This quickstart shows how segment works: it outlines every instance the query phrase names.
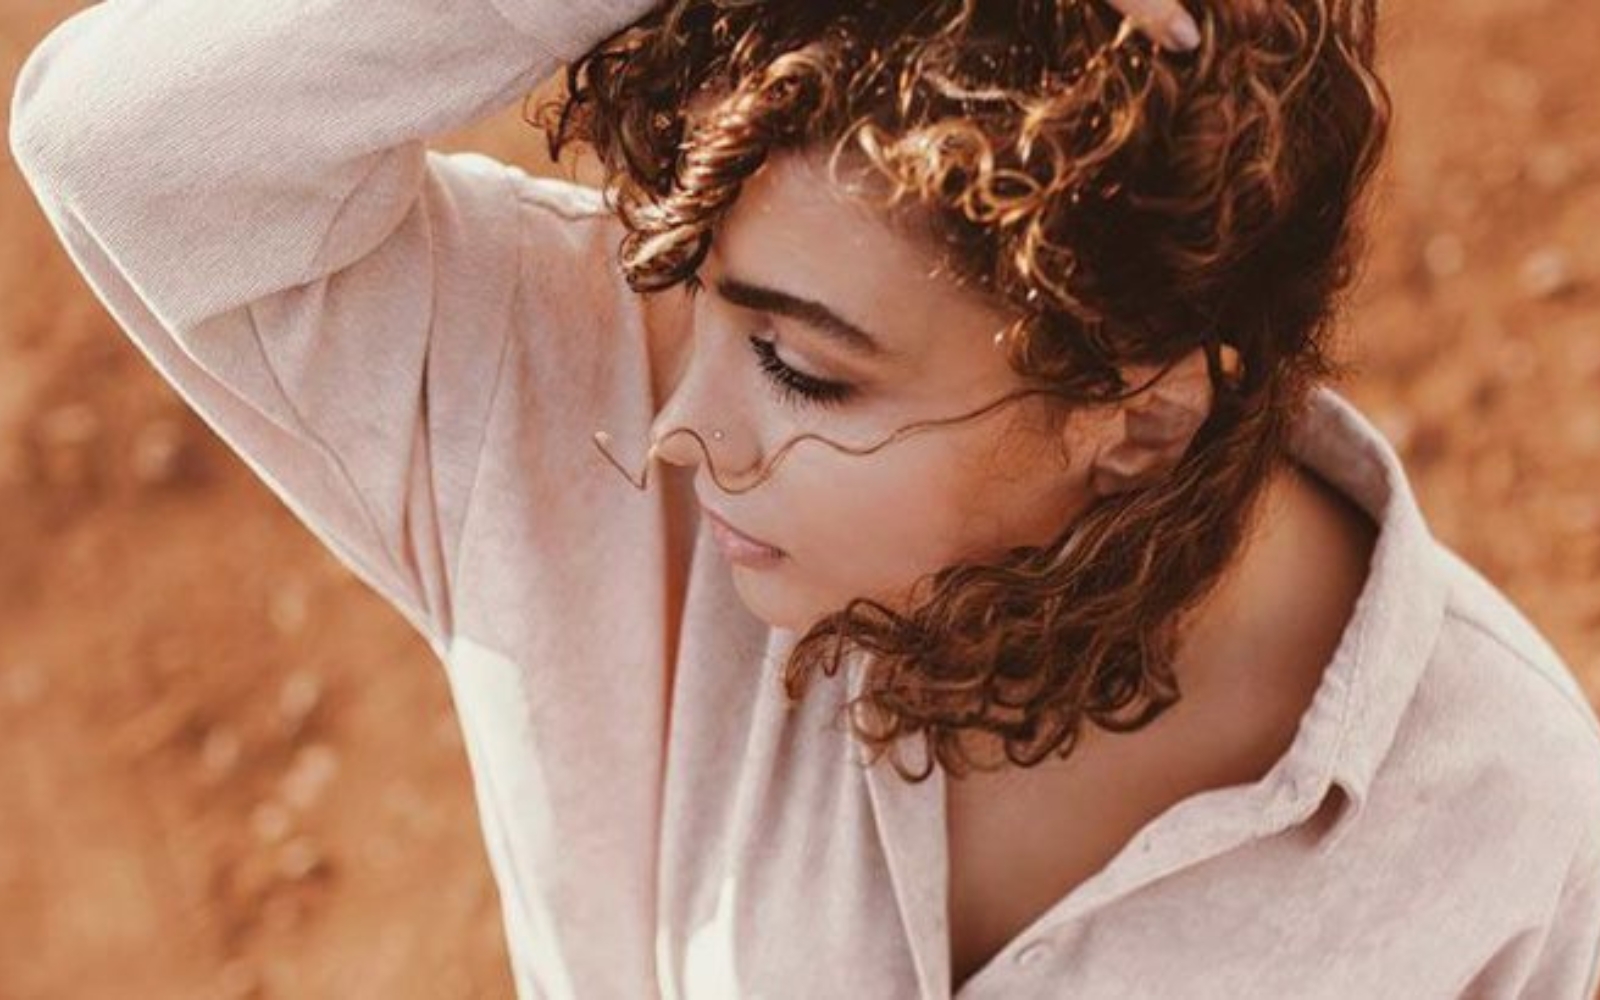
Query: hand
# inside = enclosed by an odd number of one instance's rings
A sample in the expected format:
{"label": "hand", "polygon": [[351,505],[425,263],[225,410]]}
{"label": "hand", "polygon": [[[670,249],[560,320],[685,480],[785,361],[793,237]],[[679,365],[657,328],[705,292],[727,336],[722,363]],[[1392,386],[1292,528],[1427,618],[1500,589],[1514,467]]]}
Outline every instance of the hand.
{"label": "hand", "polygon": [[1199,44],[1200,38],[1197,26],[1178,0],[1106,0],[1109,4],[1133,22],[1133,26],[1160,45],[1173,50],[1192,49]]}

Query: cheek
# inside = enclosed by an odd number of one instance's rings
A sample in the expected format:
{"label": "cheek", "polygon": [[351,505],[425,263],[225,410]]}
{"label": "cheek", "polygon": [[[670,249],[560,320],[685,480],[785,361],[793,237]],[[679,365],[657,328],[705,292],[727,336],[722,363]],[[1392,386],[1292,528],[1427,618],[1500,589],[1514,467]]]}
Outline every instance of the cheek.
{"label": "cheek", "polygon": [[793,512],[790,550],[797,568],[811,583],[835,595],[839,604],[851,596],[887,597],[910,585],[916,578],[958,560],[982,536],[993,532],[993,523],[975,504],[971,481],[944,456],[906,451],[891,461],[887,453],[814,464],[790,481],[796,489],[786,496],[786,507]]}

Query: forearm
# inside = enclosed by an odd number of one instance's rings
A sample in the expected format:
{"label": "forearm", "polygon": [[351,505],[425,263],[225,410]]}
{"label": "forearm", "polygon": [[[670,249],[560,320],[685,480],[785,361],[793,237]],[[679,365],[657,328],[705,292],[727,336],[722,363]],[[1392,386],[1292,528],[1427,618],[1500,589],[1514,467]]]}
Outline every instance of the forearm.
{"label": "forearm", "polygon": [[346,0],[254,0],[227,5],[214,0],[110,0],[82,11],[57,27],[27,59],[13,95],[11,137],[16,159],[41,197],[80,219],[167,326],[182,330],[235,305],[312,280],[361,257],[400,222],[422,180],[424,139],[475,121],[514,102],[588,45],[649,8],[647,0],[576,4],[547,0],[392,0],[383,4]]}

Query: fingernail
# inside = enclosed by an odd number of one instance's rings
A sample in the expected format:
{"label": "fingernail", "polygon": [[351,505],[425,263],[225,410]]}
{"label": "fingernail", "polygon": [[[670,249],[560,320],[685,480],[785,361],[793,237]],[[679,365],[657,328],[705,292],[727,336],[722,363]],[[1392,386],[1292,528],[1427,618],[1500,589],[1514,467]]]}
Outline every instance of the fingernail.
{"label": "fingernail", "polygon": [[1167,22],[1167,35],[1176,42],[1179,48],[1190,49],[1197,47],[1200,43],[1201,39],[1196,25],[1188,15],[1180,13]]}

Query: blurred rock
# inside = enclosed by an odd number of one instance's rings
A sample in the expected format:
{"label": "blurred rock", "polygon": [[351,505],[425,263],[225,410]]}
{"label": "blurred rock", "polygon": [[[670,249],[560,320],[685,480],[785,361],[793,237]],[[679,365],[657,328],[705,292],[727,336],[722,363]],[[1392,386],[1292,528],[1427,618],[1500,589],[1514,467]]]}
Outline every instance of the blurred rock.
{"label": "blurred rock", "polygon": [[100,440],[103,429],[101,418],[90,404],[75,403],[56,407],[41,414],[33,425],[33,436],[38,448],[37,458],[41,477],[47,485],[74,488],[94,485],[97,473],[91,448]]}
{"label": "blurred rock", "polygon": [[102,431],[102,422],[94,408],[86,403],[74,403],[56,407],[41,414],[35,426],[35,433],[40,443],[47,448],[57,448],[77,446],[96,440]]}
{"label": "blurred rock", "polygon": [[269,799],[257,804],[251,812],[249,822],[253,834],[263,843],[269,844],[280,841],[289,833],[292,823],[292,816],[284,806],[277,802]]}
{"label": "blurred rock", "polygon": [[118,752],[132,756],[143,756],[179,741],[198,736],[204,726],[201,710],[193,700],[194,693],[174,691],[145,706],[141,711],[120,723],[111,739]]}
{"label": "blurred rock", "polygon": [[281,877],[291,881],[300,881],[327,870],[327,862],[321,851],[309,837],[302,835],[284,843],[279,848],[276,855],[276,870]]}
{"label": "blurred rock", "polygon": [[1518,271],[1519,284],[1523,291],[1531,297],[1545,299],[1557,296],[1571,289],[1574,283],[1567,255],[1557,247],[1547,246],[1539,249],[1525,257]]}
{"label": "blurred rock", "polygon": [[307,670],[297,670],[286,679],[280,691],[279,710],[282,721],[291,732],[298,732],[314,713],[323,698],[323,683],[319,676]]}
{"label": "blurred rock", "polygon": [[136,482],[145,487],[158,487],[168,485],[181,478],[184,470],[187,446],[183,425],[175,417],[162,417],[149,421],[136,431],[131,444],[130,469]]}
{"label": "blurred rock", "polygon": [[309,615],[309,591],[304,579],[292,578],[284,581],[269,593],[267,613],[268,621],[277,633],[284,636],[292,636],[302,631]]}
{"label": "blurred rock", "polygon": [[280,786],[280,797],[289,805],[302,811],[315,805],[339,770],[339,759],[337,753],[325,744],[313,743],[302,748],[296,755],[289,769],[283,777]]}
{"label": "blurred rock", "polygon": [[1486,365],[1479,377],[1485,382],[1493,383],[1500,389],[1516,386],[1538,377],[1542,357],[1537,347],[1528,343],[1518,335],[1507,335],[1496,341],[1486,353]]}

